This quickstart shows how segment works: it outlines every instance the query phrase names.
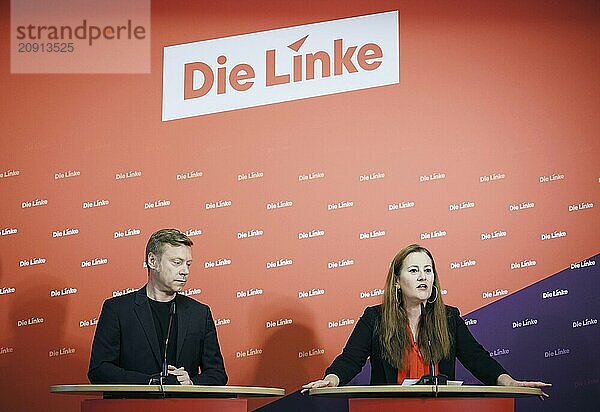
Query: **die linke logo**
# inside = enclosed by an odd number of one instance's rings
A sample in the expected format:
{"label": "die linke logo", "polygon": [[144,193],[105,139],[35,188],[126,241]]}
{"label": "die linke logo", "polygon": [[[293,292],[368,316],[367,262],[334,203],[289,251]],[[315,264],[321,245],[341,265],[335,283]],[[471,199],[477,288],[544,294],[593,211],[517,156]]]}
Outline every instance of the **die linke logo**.
{"label": "die linke logo", "polygon": [[116,172],[115,175],[115,180],[123,180],[128,179],[141,177],[142,175],[142,171],[138,170],[129,170],[131,171],[123,172]]}
{"label": "die linke logo", "polygon": [[364,182],[376,180],[385,178],[385,172],[372,172],[374,173],[369,173],[361,174],[359,177],[359,182]]}
{"label": "die linke logo", "polygon": [[0,347],[0,355],[9,353],[13,353],[14,352],[14,348],[12,347]]}
{"label": "die linke logo", "polygon": [[227,325],[231,324],[231,319],[227,318],[218,318],[214,320],[215,326],[220,326]]}
{"label": "die linke logo", "polygon": [[309,350],[305,350],[298,352],[298,358],[302,358],[316,356],[324,355],[325,353],[325,349],[321,348],[314,348]]}
{"label": "die linke logo", "polygon": [[65,288],[58,290],[60,289],[52,289],[50,292],[50,297],[58,297],[72,294],[76,294],[79,290],[77,288],[69,287],[65,287]]}
{"label": "die linke logo", "polygon": [[480,176],[479,181],[480,183],[489,182],[493,182],[499,180],[505,179],[507,174],[503,173],[492,173],[492,174]]}
{"label": "die linke logo", "polygon": [[55,180],[66,179],[74,177],[77,177],[81,175],[81,172],[78,170],[67,170],[69,171],[64,171],[58,172],[54,174],[54,178]]}
{"label": "die linke logo", "polygon": [[0,236],[3,236],[14,235],[18,233],[18,229],[13,227],[6,227],[0,230]]}
{"label": "die linke logo", "polygon": [[249,172],[241,173],[237,175],[237,181],[245,181],[249,180],[258,179],[264,177],[264,172],[260,171],[251,171]]}
{"label": "die linke logo", "polygon": [[10,169],[0,172],[0,178],[11,177],[15,177],[20,175],[20,171],[19,170]]}
{"label": "die linke logo", "polygon": [[99,257],[97,258],[92,259],[88,260],[85,260],[81,262],[81,268],[87,268],[100,265],[106,265],[108,262],[108,258]]}
{"label": "die linke logo", "polygon": [[239,351],[236,351],[236,359],[243,358],[260,355],[263,353],[263,349],[259,348],[251,348],[243,350]]}
{"label": "die linke logo", "polygon": [[519,269],[529,267],[536,266],[537,262],[535,260],[529,259],[525,259],[520,261],[510,263],[510,268],[511,270],[515,269]]}
{"label": "die linke logo", "polygon": [[2,295],[14,293],[16,292],[16,288],[12,287],[2,287],[4,288],[0,288],[0,295]]}
{"label": "die linke logo", "polygon": [[536,325],[539,323],[537,319],[533,318],[525,318],[525,319],[513,321],[512,323],[512,327],[513,329],[527,327]]}
{"label": "die linke logo", "polygon": [[434,181],[444,179],[446,179],[446,173],[444,172],[435,172],[428,175],[420,175],[419,178],[419,182],[423,182]]}
{"label": "die linke logo", "polygon": [[136,236],[141,234],[141,229],[131,228],[129,228],[125,230],[118,230],[114,232],[113,237],[114,239],[118,239],[127,237]]}
{"label": "die linke logo", "polygon": [[373,297],[380,296],[384,294],[384,290],[382,289],[377,288],[367,291],[361,291],[359,295],[361,299]]}
{"label": "die linke logo", "polygon": [[525,201],[527,202],[522,202],[518,204],[510,204],[509,207],[509,211],[516,211],[534,208],[535,207],[535,203],[533,202],[529,202]]}
{"label": "die linke logo", "polygon": [[490,356],[494,357],[508,355],[510,354],[510,349],[506,348],[497,348],[492,351],[488,352],[490,353]]}
{"label": "die linke logo", "polygon": [[39,199],[35,199],[30,201],[26,201],[22,202],[21,206],[23,209],[28,208],[30,208],[44,206],[48,205],[48,199]]}
{"label": "die linke logo", "polygon": [[98,318],[96,317],[93,318],[89,319],[84,319],[79,321],[79,326],[80,328],[93,326],[98,324]]}
{"label": "die linke logo", "polygon": [[444,230],[433,230],[433,231],[421,233],[420,236],[421,240],[443,237],[447,236],[447,232]]}
{"label": "die linke logo", "polygon": [[184,295],[185,296],[190,296],[197,295],[203,292],[202,291],[202,290],[198,288],[189,288],[180,293]]}
{"label": "die linke logo", "polygon": [[76,349],[71,347],[69,348],[63,347],[65,348],[57,349],[51,349],[47,352],[49,357],[54,357],[59,356],[68,355],[76,353]]}
{"label": "die linke logo", "polygon": [[485,299],[495,297],[508,295],[509,291],[505,289],[497,289],[493,291],[483,291],[482,294],[482,298]]}
{"label": "die linke logo", "polygon": [[18,320],[17,323],[17,327],[22,327],[27,326],[44,323],[44,317],[33,316],[28,319]]}
{"label": "die linke logo", "polygon": [[298,234],[298,238],[299,240],[312,238],[317,237],[325,236],[325,230],[315,229],[307,232],[299,232]]}
{"label": "die linke logo", "polygon": [[261,236],[263,236],[264,232],[263,230],[259,229],[254,229],[250,230],[241,232],[237,232],[237,239],[244,239],[256,237]]}
{"label": "die linke logo", "polygon": [[401,210],[401,209],[412,208],[416,205],[414,201],[403,201],[401,202],[388,204],[388,211]]}
{"label": "die linke logo", "polygon": [[317,179],[324,179],[325,177],[325,172],[319,171],[314,171],[312,172],[298,175],[298,181],[302,182],[305,181],[309,181]]}
{"label": "die linke logo", "polygon": [[281,319],[274,320],[270,320],[266,321],[265,326],[266,328],[270,328],[288,325],[291,325],[294,321],[290,318],[279,318]]}
{"label": "die linke logo", "polygon": [[539,183],[544,183],[551,182],[559,180],[563,180],[565,179],[565,175],[560,173],[554,173],[550,175],[544,175],[539,177]]}
{"label": "die linke logo", "polygon": [[570,212],[583,210],[588,209],[594,208],[594,204],[590,202],[583,202],[576,204],[572,204],[568,206],[568,211]]}
{"label": "die linke logo", "polygon": [[134,292],[138,290],[137,288],[125,288],[125,289],[113,291],[111,296],[113,297],[122,296],[126,294]]}
{"label": "die linke logo", "polygon": [[580,262],[571,263],[570,265],[570,269],[578,269],[596,265],[596,263],[595,259],[587,259]]}
{"label": "die linke logo", "polygon": [[572,322],[572,327],[575,328],[588,326],[593,325],[597,325],[599,321],[595,318],[587,318],[580,320],[576,320]]}
{"label": "die linke logo", "polygon": [[243,35],[164,47],[163,84],[163,121],[178,119],[207,114],[350,91],[399,83],[398,11],[388,12],[254,33]]}
{"label": "die linke logo", "polygon": [[189,237],[198,236],[202,235],[203,233],[204,232],[200,229],[191,228],[186,231],[185,230],[185,235]]}
{"label": "die linke logo", "polygon": [[111,202],[107,199],[98,199],[96,200],[90,201],[86,201],[82,203],[82,208],[85,209],[108,206]]}
{"label": "die linke logo", "polygon": [[449,264],[450,269],[458,269],[475,266],[478,262],[474,259],[472,259],[468,258],[461,261],[454,261]]}
{"label": "die linke logo", "polygon": [[78,235],[80,231],[79,230],[78,228],[66,228],[53,231],[52,232],[52,238],[62,237]]}
{"label": "die linke logo", "polygon": [[476,205],[476,203],[471,201],[462,201],[464,202],[450,204],[448,208],[450,212],[451,211],[457,211],[470,208],[474,208]]}
{"label": "die linke logo", "polygon": [[563,289],[559,288],[551,291],[546,291],[542,292],[542,299],[546,299],[551,298],[568,295],[569,293],[568,289]]}
{"label": "die linke logo", "polygon": [[178,173],[176,176],[176,180],[180,181],[181,180],[186,180],[198,178],[202,177],[204,174],[204,172],[200,170],[193,170],[182,173]]}
{"label": "die linke logo", "polygon": [[264,293],[263,289],[257,288],[251,288],[249,289],[240,291],[236,291],[236,297],[237,299],[260,295]]}
{"label": "die linke logo", "polygon": [[339,268],[347,266],[354,265],[354,259],[343,259],[335,261],[331,261],[327,263],[327,267],[328,269],[332,269]]}
{"label": "die linke logo", "polygon": [[26,267],[40,265],[47,263],[47,259],[42,257],[34,257],[30,259],[20,260],[19,263],[19,268]]}
{"label": "die linke logo", "polygon": [[328,321],[328,328],[334,328],[352,325],[355,323],[354,319],[348,318],[343,318],[336,320],[332,321]]}
{"label": "die linke logo", "polygon": [[216,260],[210,261],[205,261],[204,264],[204,268],[206,269],[215,268],[217,267],[231,265],[232,261],[231,259],[225,258],[221,258]]}

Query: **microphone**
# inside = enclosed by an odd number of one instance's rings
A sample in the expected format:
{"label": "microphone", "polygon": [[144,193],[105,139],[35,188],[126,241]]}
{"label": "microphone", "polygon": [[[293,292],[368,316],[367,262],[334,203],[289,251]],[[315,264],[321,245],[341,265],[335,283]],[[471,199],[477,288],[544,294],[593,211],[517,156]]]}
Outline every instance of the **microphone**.
{"label": "microphone", "polygon": [[173,300],[170,307],[169,316],[169,320],[167,332],[165,340],[164,354],[163,361],[163,369],[162,374],[165,379],[168,375],[167,368],[167,355],[169,339],[172,326],[173,318],[176,312],[176,308],[175,299]]}
{"label": "microphone", "polygon": [[167,359],[168,345],[172,326],[173,318],[176,312],[176,307],[175,300],[174,298],[170,306],[169,317],[169,321],[165,340],[164,353],[162,369],[161,376],[161,384],[163,379],[166,379],[168,375]]}
{"label": "microphone", "polygon": [[[427,332],[427,328],[424,328],[425,333],[426,331],[426,336],[427,340],[429,353],[430,357],[430,363],[429,365],[430,369],[430,373],[428,373],[432,376],[435,376],[435,365],[433,360],[432,353],[431,341]],[[421,307],[421,317],[424,322],[425,310],[425,303],[421,301],[420,309]]]}
{"label": "microphone", "polygon": [[[436,385],[436,389],[438,384],[445,385],[447,384],[447,378],[444,374],[435,375],[435,366],[433,358],[432,353],[431,341],[426,327],[423,327],[428,345],[429,356],[430,360],[429,367],[429,374],[422,376],[416,384],[425,385]],[[424,322],[425,320],[425,303],[421,301],[420,309],[421,307],[421,321]],[[437,388],[436,390],[436,397],[437,395]]]}

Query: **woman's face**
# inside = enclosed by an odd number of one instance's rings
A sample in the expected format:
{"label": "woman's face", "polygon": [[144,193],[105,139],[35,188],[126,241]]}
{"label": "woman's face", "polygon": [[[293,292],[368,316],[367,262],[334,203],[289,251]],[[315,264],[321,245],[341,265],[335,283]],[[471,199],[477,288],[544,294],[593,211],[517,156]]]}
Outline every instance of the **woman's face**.
{"label": "woman's face", "polygon": [[400,273],[399,282],[396,286],[400,287],[402,294],[402,300],[404,307],[418,305],[422,302],[426,301],[432,294],[432,288],[434,280],[434,275],[432,261],[426,253],[422,252],[412,252],[404,259]]}

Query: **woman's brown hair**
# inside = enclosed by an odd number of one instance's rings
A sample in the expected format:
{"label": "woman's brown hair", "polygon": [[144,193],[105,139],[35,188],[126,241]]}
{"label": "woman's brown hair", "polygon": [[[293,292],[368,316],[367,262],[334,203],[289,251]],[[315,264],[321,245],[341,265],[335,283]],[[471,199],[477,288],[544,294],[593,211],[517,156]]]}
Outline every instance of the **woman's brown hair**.
{"label": "woman's brown hair", "polygon": [[414,244],[406,247],[396,254],[390,266],[385,285],[381,316],[377,326],[380,337],[383,357],[392,365],[400,370],[405,369],[406,355],[407,350],[410,346],[411,341],[408,329],[408,318],[403,303],[401,291],[396,288],[404,261],[409,254],[419,252],[426,253],[431,260],[434,275],[435,299],[431,296],[424,315],[420,319],[418,327],[417,344],[425,361],[430,362],[430,351],[423,349],[428,346],[427,337],[431,339],[431,356],[436,363],[449,355],[451,345],[446,313],[446,308],[441,295],[441,290],[433,256],[425,247]]}

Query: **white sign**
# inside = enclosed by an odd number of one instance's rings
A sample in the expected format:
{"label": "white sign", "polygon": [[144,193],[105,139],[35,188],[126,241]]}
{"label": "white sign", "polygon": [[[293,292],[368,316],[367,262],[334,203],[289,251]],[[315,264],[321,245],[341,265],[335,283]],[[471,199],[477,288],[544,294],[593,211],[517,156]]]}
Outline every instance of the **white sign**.
{"label": "white sign", "polygon": [[163,94],[163,121],[171,120],[337,93],[399,83],[398,11],[388,12],[223,38],[164,47]]}

